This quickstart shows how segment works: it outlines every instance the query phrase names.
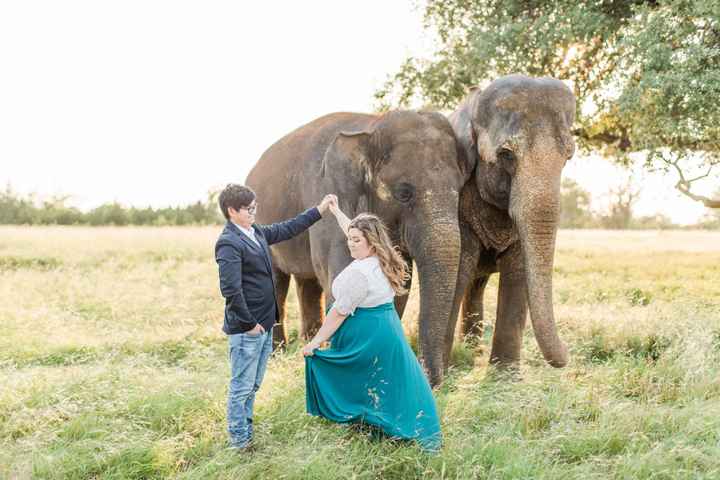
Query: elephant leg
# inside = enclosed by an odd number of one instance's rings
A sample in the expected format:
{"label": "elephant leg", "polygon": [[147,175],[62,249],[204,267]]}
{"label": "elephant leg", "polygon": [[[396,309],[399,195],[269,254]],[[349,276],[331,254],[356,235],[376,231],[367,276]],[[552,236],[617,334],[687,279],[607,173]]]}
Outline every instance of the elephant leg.
{"label": "elephant leg", "polygon": [[286,301],[289,288],[290,276],[274,267],[273,268],[273,273],[275,280],[275,286],[279,320],[273,329],[273,349],[284,349],[288,343],[286,324]]}
{"label": "elephant leg", "polygon": [[523,333],[526,323],[528,309],[527,298],[527,283],[520,245],[517,243],[501,256],[499,260],[500,279],[499,284],[499,292],[496,321],[490,357],[490,363],[510,365],[519,362],[522,343]]}
{"label": "elephant leg", "polygon": [[319,283],[315,278],[307,279],[296,279],[297,292],[300,305],[301,321],[301,336],[306,342],[313,337],[320,327],[324,318],[323,303],[323,291]]}
{"label": "elephant leg", "polygon": [[404,257],[405,261],[408,266],[408,271],[410,275],[404,287],[408,290],[408,294],[401,296],[396,296],[394,301],[397,313],[400,318],[402,318],[403,314],[409,298],[409,293],[411,288],[412,282],[413,266],[412,259],[408,257]]}
{"label": "elephant leg", "polygon": [[463,337],[468,340],[482,338],[483,330],[483,303],[484,291],[489,279],[489,275],[480,275],[472,281],[464,296],[461,313],[462,331]]}
{"label": "elephant leg", "polygon": [[446,336],[444,358],[444,368],[448,369],[450,357],[454,340],[460,306],[472,281],[477,275],[477,266],[479,261],[481,244],[479,240],[467,225],[461,225],[461,254],[454,302],[446,332]]}

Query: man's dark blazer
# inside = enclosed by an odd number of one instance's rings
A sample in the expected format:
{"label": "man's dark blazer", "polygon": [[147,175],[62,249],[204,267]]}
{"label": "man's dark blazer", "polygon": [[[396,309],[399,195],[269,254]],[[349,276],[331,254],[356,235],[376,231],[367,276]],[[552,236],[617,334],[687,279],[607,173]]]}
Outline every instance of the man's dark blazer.
{"label": "man's dark blazer", "polygon": [[227,334],[241,333],[253,329],[259,322],[267,332],[280,319],[276,300],[269,245],[289,239],[303,232],[322,217],[319,211],[315,206],[288,221],[267,225],[253,225],[255,238],[261,246],[257,245],[233,223],[228,221],[215,246],[215,257],[219,267],[220,290],[226,301],[223,330]]}

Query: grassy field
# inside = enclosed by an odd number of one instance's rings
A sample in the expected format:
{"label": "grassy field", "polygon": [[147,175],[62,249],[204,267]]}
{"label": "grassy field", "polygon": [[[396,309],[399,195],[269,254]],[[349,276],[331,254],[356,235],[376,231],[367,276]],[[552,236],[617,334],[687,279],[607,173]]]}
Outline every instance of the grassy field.
{"label": "grassy field", "polygon": [[[476,349],[458,342],[450,375],[436,395],[442,419],[444,446],[441,454],[429,457],[410,444],[379,440],[366,433],[305,415],[303,363],[297,344],[273,358],[256,404],[256,453],[242,457],[226,448],[225,405],[229,371],[213,248],[218,228],[0,228],[0,478],[144,478],[308,478],[483,478],[564,479],[651,478],[655,479],[720,478],[720,233],[560,231],[556,259],[554,296],[560,332],[571,348],[572,364],[560,371],[544,365],[531,331],[527,332],[521,369],[511,377],[488,366],[488,336]],[[416,336],[417,291],[413,291],[405,322],[409,337]],[[494,321],[496,278],[492,280],[486,300],[488,333]],[[297,336],[295,298],[291,296],[290,317]]]}

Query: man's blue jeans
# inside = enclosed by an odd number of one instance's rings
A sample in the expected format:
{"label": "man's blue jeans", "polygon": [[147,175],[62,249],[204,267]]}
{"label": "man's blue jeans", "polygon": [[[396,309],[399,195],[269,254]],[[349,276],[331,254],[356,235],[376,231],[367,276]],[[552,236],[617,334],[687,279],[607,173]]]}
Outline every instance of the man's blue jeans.
{"label": "man's blue jeans", "polygon": [[246,333],[233,334],[228,336],[229,344],[229,355],[231,367],[231,378],[229,389],[227,409],[228,429],[232,446],[241,448],[247,446],[252,439],[253,433],[253,406],[256,393],[261,385],[272,349],[272,328],[268,331],[259,335],[253,335]]}

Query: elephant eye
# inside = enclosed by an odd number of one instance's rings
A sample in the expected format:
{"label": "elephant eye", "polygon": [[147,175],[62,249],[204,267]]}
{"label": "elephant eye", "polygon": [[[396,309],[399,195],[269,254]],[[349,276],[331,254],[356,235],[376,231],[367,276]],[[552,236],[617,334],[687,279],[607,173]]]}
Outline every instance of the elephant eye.
{"label": "elephant eye", "polygon": [[516,158],[514,154],[510,149],[502,148],[497,151],[497,161],[500,166],[512,176],[515,172],[516,162]]}
{"label": "elephant eye", "polygon": [[393,194],[394,198],[403,203],[407,203],[411,201],[414,197],[415,189],[413,185],[403,182],[395,186],[393,190]]}

